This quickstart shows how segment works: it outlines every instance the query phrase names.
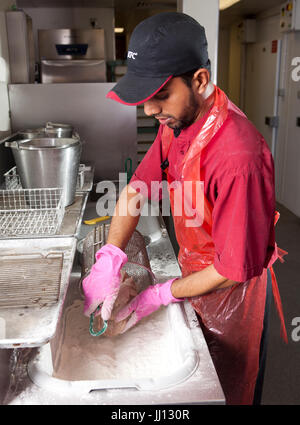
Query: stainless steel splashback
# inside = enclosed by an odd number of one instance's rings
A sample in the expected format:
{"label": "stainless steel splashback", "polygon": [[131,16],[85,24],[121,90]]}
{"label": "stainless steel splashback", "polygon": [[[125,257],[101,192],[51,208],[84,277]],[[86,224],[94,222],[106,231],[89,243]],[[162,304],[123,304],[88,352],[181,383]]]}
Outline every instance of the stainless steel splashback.
{"label": "stainless steel splashback", "polygon": [[38,43],[40,60],[46,59],[49,60],[62,60],[83,59],[87,60],[96,59],[105,59],[105,54],[104,29],[50,29],[48,30],[38,30]]}
{"label": "stainless steel splashback", "polygon": [[95,182],[105,179],[118,180],[120,171],[124,172],[126,158],[131,157],[133,161],[133,171],[137,165],[137,134],[136,111],[135,107],[123,105],[105,98],[107,93],[116,83],[84,83],[82,84],[53,84],[9,85],[9,96],[11,111],[12,131],[15,132],[27,128],[36,128],[48,121],[69,123],[77,130],[83,143],[81,160],[84,164],[95,164]]}
{"label": "stainless steel splashback", "polygon": [[22,11],[6,11],[6,20],[8,41],[10,68],[10,77],[12,83],[33,83],[35,78],[35,68],[34,45],[32,29],[32,19]]}

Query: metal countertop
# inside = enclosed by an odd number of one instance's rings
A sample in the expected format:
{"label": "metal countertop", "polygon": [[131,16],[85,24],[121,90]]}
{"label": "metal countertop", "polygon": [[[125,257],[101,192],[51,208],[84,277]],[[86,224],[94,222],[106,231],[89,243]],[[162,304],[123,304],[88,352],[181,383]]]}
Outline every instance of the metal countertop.
{"label": "metal countertop", "polygon": [[41,346],[46,343],[54,336],[68,286],[73,265],[81,223],[87,201],[88,193],[76,194],[75,202],[71,206],[67,207],[61,229],[59,234],[52,237],[0,239],[0,251],[7,253],[12,252],[22,254],[46,251],[49,249],[63,252],[64,259],[63,263],[58,301],[57,303],[45,306],[41,305],[37,305],[37,307],[5,308],[0,309],[0,321],[5,324],[6,331],[4,337],[0,335],[0,348],[20,348]]}

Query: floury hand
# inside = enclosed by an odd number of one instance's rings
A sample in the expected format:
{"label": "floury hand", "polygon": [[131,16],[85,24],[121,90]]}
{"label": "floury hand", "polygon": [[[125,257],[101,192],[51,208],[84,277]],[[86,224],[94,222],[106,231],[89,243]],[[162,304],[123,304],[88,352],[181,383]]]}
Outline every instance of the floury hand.
{"label": "floury hand", "polygon": [[171,292],[171,288],[172,284],[176,279],[171,279],[165,283],[152,285],[138,295],[126,306],[117,314],[115,321],[117,322],[125,319],[131,315],[122,333],[126,332],[126,331],[132,327],[139,321],[143,318],[149,315],[158,309],[162,305],[167,305],[173,302],[179,302],[184,300],[173,297]]}
{"label": "floury hand", "polygon": [[101,303],[102,305],[100,311],[94,314],[97,315],[101,314],[102,319],[106,321],[110,318],[114,303],[118,295],[121,281],[121,275],[120,271],[124,264],[128,261],[127,256],[122,250],[115,246],[110,244],[105,244],[96,254],[96,262],[93,266],[90,273],[83,281],[83,291],[85,296],[84,315],[89,316],[94,312]]}

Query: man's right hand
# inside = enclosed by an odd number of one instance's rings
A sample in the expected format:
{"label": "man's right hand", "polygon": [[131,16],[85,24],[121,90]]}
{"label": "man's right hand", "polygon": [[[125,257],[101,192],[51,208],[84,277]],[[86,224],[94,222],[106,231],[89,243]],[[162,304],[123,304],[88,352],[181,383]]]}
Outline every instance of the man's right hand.
{"label": "man's right hand", "polygon": [[96,254],[96,262],[93,266],[89,275],[84,279],[82,284],[85,297],[84,314],[89,317],[94,312],[101,303],[102,305],[100,312],[102,319],[107,320],[110,318],[114,303],[118,294],[121,281],[121,275],[120,271],[124,264],[128,261],[127,256],[121,249],[111,244],[105,244]]}

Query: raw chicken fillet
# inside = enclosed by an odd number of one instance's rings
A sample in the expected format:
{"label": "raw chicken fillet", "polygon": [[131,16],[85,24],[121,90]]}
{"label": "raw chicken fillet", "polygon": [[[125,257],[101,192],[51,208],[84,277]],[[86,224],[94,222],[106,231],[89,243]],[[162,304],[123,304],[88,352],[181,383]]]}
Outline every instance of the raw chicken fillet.
{"label": "raw chicken fillet", "polygon": [[[120,334],[123,330],[126,324],[129,319],[129,317],[119,322],[115,322],[114,319],[119,311],[126,305],[138,294],[137,290],[136,285],[132,277],[128,276],[125,272],[121,271],[121,283],[119,293],[113,308],[111,317],[108,323],[107,329],[103,336],[114,336]],[[102,329],[103,325],[103,321],[101,316],[97,316],[97,323],[95,327],[98,330]]]}

